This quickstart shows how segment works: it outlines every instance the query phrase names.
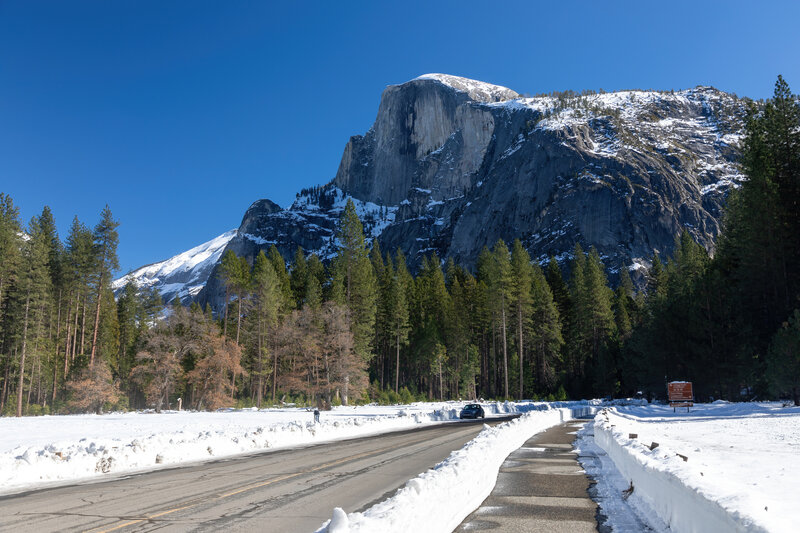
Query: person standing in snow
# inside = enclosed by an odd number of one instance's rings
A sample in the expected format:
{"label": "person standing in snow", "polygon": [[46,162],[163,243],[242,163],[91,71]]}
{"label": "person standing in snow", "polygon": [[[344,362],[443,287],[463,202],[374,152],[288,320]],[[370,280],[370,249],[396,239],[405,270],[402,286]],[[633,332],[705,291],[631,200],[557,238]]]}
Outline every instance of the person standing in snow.
{"label": "person standing in snow", "polygon": [[320,413],[319,409],[315,407],[314,412],[314,418],[315,424],[318,423],[319,423]]}

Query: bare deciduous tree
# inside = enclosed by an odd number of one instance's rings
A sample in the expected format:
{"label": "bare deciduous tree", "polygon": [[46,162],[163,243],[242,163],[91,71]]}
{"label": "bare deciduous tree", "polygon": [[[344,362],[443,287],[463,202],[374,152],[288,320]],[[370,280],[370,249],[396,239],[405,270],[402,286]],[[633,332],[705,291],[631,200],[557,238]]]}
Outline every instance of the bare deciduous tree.
{"label": "bare deciduous tree", "polygon": [[67,387],[71,395],[69,405],[74,410],[83,412],[88,411],[101,414],[104,404],[117,402],[120,395],[118,386],[114,381],[108,365],[103,360],[96,360],[94,365],[84,369],[77,378],[68,382]]}
{"label": "bare deciduous tree", "polygon": [[196,408],[212,410],[227,406],[232,403],[231,394],[233,386],[231,378],[232,375],[246,375],[245,371],[241,365],[241,347],[237,344],[226,339],[222,336],[210,332],[203,339],[203,349],[205,353],[198,361],[194,369],[186,375],[189,383],[195,386],[197,391]]}

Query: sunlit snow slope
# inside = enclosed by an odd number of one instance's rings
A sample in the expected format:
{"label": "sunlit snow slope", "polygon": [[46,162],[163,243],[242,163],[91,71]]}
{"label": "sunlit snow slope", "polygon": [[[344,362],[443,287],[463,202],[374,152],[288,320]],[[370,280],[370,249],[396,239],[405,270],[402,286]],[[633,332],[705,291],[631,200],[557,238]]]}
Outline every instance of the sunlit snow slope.
{"label": "sunlit snow slope", "polygon": [[114,281],[112,285],[115,295],[119,293],[129,281],[134,281],[140,289],[153,287],[159,291],[164,301],[169,302],[177,296],[184,302],[190,301],[204,286],[210,274],[223,252],[229,241],[237,234],[237,230],[231,230],[209,241],[164,261],[142,267]]}

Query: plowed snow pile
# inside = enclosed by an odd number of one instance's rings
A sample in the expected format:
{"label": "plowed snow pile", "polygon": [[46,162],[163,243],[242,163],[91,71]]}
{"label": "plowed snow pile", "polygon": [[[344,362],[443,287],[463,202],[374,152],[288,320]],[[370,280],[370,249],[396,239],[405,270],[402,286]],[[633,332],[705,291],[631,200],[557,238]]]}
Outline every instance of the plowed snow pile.
{"label": "plowed snow pile", "polygon": [[[410,429],[421,425],[456,421],[465,402],[452,401],[389,406],[370,405],[355,407],[340,406],[321,414],[320,422],[315,424],[311,410],[297,408],[232,410],[213,412],[170,411],[158,414],[139,412],[85,415],[0,418],[0,494],[36,488],[51,484],[161,468],[178,464],[212,460],[227,456],[357,437],[391,431]],[[551,405],[541,402],[482,402],[487,418],[507,414],[550,409]]]}
{"label": "plowed snow pile", "polygon": [[773,403],[739,403],[716,402],[712,404],[697,404],[689,413],[685,407],[674,410],[667,406],[629,406],[604,409],[595,419],[595,440],[613,460],[622,475],[633,482],[632,496],[640,498],[653,508],[674,531],[754,531],[797,532],[797,513],[800,489],[800,408]]}

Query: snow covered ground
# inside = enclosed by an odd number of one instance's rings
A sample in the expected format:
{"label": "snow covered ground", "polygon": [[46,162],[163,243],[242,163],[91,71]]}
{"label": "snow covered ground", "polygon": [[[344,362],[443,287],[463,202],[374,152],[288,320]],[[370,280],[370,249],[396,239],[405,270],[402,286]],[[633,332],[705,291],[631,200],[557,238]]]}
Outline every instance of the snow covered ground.
{"label": "snow covered ground", "polygon": [[783,406],[777,403],[733,403],[718,402],[711,404],[698,404],[689,411],[685,408],[674,409],[656,405],[607,408],[597,415],[594,425],[595,442],[606,451],[625,480],[632,481],[634,489],[631,497],[651,507],[672,531],[750,531],[793,532],[798,530],[797,506],[800,481],[800,408]]}
{"label": "snow covered ground", "polygon": [[[415,426],[456,420],[464,402],[440,402],[393,406],[336,407],[331,412],[321,412],[320,424],[314,424],[312,412],[305,409],[293,408],[213,412],[118,413],[114,414],[0,418],[0,495],[47,485],[153,469],[180,463],[189,463],[269,449],[304,445],[410,428]],[[545,408],[546,404],[530,402],[489,402],[483,404],[488,417]]]}
{"label": "snow covered ground", "polygon": [[[800,490],[800,408],[784,407],[776,403],[698,404],[689,412],[658,405],[611,405],[595,401],[548,404],[537,402],[484,402],[488,417],[517,412],[527,414],[514,421],[485,429],[472,441],[431,470],[411,480],[392,497],[359,514],[334,510],[327,531],[446,531],[453,528],[491,492],[502,460],[533,434],[572,417],[601,409],[594,421],[578,435],[577,448],[584,457],[583,468],[598,479],[597,490],[601,506],[615,531],[639,531],[644,526],[655,531],[796,531],[796,496]],[[206,412],[127,413],[42,417],[0,418],[0,494],[214,459],[268,449],[304,445],[411,428],[420,425],[455,421],[464,402],[437,402],[395,406],[338,407],[322,414],[320,424],[314,424],[312,411],[295,408]]]}

